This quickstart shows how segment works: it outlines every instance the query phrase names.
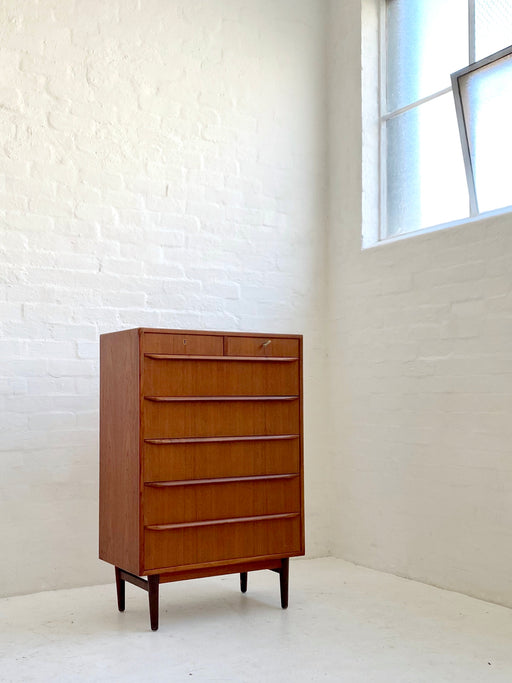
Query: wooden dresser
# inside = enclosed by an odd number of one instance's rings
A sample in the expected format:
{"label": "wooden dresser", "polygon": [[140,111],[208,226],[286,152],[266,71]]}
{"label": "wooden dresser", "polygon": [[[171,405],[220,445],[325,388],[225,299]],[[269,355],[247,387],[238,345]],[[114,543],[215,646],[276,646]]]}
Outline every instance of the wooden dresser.
{"label": "wooden dresser", "polygon": [[288,606],[288,557],[304,555],[302,396],[302,337],[298,335],[274,335],[168,330],[139,328],[100,336],[100,500],[99,557],[115,566],[119,610],[124,611],[125,580],[148,590],[151,628],[157,630],[159,583],[230,573],[239,573],[243,593],[247,589],[247,571],[270,568],[279,574],[282,607]]}

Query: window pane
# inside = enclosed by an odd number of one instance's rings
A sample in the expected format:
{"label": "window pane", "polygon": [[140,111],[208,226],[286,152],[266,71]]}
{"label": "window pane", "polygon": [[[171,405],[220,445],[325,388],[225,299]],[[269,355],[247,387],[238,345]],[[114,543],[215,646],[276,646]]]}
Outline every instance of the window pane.
{"label": "window pane", "polygon": [[387,236],[416,230],[467,217],[469,213],[469,201],[462,155],[452,95],[448,93],[391,119],[386,122],[387,154]]}
{"label": "window pane", "polygon": [[389,112],[450,86],[450,74],[468,64],[468,4],[466,0],[387,0],[387,107]]}
{"label": "window pane", "polygon": [[459,78],[459,83],[477,197],[479,213],[507,206],[512,204],[512,187],[509,168],[512,157],[512,135],[510,121],[512,109],[512,55],[508,56]]}
{"label": "window pane", "polygon": [[484,57],[500,50],[512,44],[512,4],[511,0],[475,0],[475,41],[476,61]]}

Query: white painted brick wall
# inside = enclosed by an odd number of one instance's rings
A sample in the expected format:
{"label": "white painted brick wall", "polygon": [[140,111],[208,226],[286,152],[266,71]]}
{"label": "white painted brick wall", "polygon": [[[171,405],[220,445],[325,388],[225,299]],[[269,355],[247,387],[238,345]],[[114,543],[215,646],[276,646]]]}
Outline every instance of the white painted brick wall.
{"label": "white painted brick wall", "polygon": [[314,0],[44,0],[24,3],[8,0],[0,4],[0,423],[0,525],[2,530],[1,591],[8,594],[112,580],[110,569],[97,561],[98,334],[134,326],[302,332],[305,336],[308,544],[311,555],[327,552],[323,499],[326,476],[323,420],[324,380],[324,147],[324,7]]}
{"label": "white painted brick wall", "polygon": [[512,606],[512,219],[510,214],[361,251],[361,80],[360,1],[334,0],[331,4],[330,85],[330,186],[345,191],[330,193],[329,288],[331,407],[331,452],[334,487],[332,533],[335,554],[355,562]]}

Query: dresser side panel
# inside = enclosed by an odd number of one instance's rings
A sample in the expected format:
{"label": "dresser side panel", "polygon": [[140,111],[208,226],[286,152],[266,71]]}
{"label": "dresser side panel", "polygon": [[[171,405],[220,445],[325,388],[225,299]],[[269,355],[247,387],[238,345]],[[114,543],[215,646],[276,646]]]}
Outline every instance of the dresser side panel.
{"label": "dresser side panel", "polygon": [[139,454],[140,414],[139,329],[101,335],[100,340],[100,429],[99,558],[134,573],[139,573],[140,539],[140,470]]}

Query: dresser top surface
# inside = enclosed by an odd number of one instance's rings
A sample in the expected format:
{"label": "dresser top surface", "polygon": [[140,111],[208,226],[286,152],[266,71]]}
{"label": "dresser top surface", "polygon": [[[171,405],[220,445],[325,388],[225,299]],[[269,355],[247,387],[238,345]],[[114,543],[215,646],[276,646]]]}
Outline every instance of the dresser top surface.
{"label": "dresser top surface", "polygon": [[280,333],[265,333],[249,331],[223,331],[178,329],[158,328],[153,328],[139,327],[105,333],[99,336],[106,336],[110,334],[125,334],[138,332],[138,335],[155,333],[162,334],[175,334],[198,335],[220,336],[239,337],[260,337],[287,338],[302,339],[303,335],[291,333],[290,334]]}

